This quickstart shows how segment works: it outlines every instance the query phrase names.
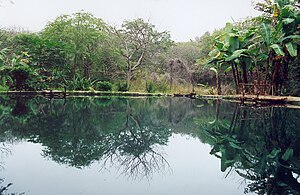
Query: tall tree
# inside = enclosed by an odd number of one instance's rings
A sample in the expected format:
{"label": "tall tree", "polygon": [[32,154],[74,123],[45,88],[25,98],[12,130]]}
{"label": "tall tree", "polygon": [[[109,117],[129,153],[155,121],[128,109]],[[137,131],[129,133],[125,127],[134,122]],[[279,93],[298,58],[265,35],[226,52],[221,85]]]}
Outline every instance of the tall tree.
{"label": "tall tree", "polygon": [[142,66],[156,54],[168,48],[172,44],[169,33],[165,31],[159,33],[155,28],[155,26],[139,18],[129,21],[125,21],[120,29],[115,29],[114,32],[116,36],[119,47],[120,45],[119,52],[123,59],[124,63],[120,63],[121,70],[125,73],[126,77],[127,84],[127,88],[129,88],[131,79],[135,76],[136,72],[142,68]]}
{"label": "tall tree", "polygon": [[273,90],[273,94],[283,94],[285,90],[287,90],[288,75],[291,64],[298,64],[293,62],[298,58],[299,61],[299,45],[300,33],[299,28],[300,20],[299,1],[285,0],[275,0],[273,1],[269,0],[264,2],[257,5],[257,9],[264,12],[262,13],[272,20],[272,24],[268,25],[263,23],[263,34],[264,42],[267,46],[268,56],[266,70],[266,78],[270,77],[270,82],[272,86]]}
{"label": "tall tree", "polygon": [[98,57],[101,49],[103,51],[109,38],[108,31],[108,26],[100,19],[93,16],[92,14],[84,12],[79,12],[72,15],[64,15],[60,16],[46,26],[42,33],[42,36],[47,38],[50,40],[54,40],[59,42],[63,42],[68,47],[69,61],[72,64],[70,76],[74,77],[76,73],[82,75],[86,78],[90,78],[91,69],[96,66],[100,66],[105,64],[97,60],[97,55]]}

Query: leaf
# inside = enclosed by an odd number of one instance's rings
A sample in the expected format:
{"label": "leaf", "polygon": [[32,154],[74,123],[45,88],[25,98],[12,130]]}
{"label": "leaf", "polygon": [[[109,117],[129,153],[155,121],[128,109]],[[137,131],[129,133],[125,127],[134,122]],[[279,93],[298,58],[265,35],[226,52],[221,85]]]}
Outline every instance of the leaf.
{"label": "leaf", "polygon": [[224,43],[220,41],[216,40],[215,41],[215,45],[217,48],[217,50],[222,50],[224,46]]}
{"label": "leaf", "polygon": [[262,26],[263,36],[264,40],[266,43],[266,45],[269,45],[270,43],[270,36],[271,32],[269,26],[266,24],[264,23],[260,26]]}
{"label": "leaf", "polygon": [[294,43],[290,42],[286,44],[285,45],[289,53],[292,57],[296,57],[297,55],[297,45]]}
{"label": "leaf", "polygon": [[284,52],[282,51],[282,47],[281,46],[277,44],[274,44],[270,46],[276,53],[278,56],[284,56]]}
{"label": "leaf", "polygon": [[234,52],[235,50],[239,49],[240,45],[240,44],[239,40],[237,36],[231,36],[229,39],[229,50],[230,52]]}
{"label": "leaf", "polygon": [[242,56],[247,56],[244,54],[243,53],[248,50],[244,49],[240,49],[242,50],[237,50],[233,52],[233,54],[225,59],[225,61],[231,61]]}
{"label": "leaf", "polygon": [[288,148],[285,152],[281,158],[285,161],[288,161],[293,155],[293,149],[289,148]]}
{"label": "leaf", "polygon": [[291,5],[285,5],[281,10],[281,17],[284,18],[288,18],[293,17],[293,14],[295,10],[293,6]]}
{"label": "leaf", "polygon": [[233,142],[229,142],[229,145],[234,148],[237,149],[241,149],[243,148],[239,146]]}
{"label": "leaf", "polygon": [[282,20],[283,24],[287,25],[292,23],[296,20],[292,18],[286,18]]}
{"label": "leaf", "polygon": [[224,71],[226,73],[230,72],[232,70],[232,66],[227,67]]}
{"label": "leaf", "polygon": [[227,164],[226,161],[227,161],[226,157],[224,153],[222,153],[221,162],[221,171],[224,172],[225,172],[227,168]]}
{"label": "leaf", "polygon": [[259,60],[263,61],[268,59],[269,56],[267,54],[263,53],[258,55],[258,60]]}
{"label": "leaf", "polygon": [[209,122],[209,124],[214,124],[215,123],[217,119],[214,120]]}
{"label": "leaf", "polygon": [[281,151],[277,149],[273,149],[272,152],[268,155],[268,159],[269,158],[273,159],[277,157],[277,156],[280,152]]}
{"label": "leaf", "polygon": [[210,68],[210,70],[215,72],[217,75],[218,72],[216,68]]}
{"label": "leaf", "polygon": [[219,56],[220,56],[220,51],[217,49],[212,49],[214,50],[210,51],[208,55],[211,57],[216,58]]}
{"label": "leaf", "polygon": [[280,40],[279,41],[281,42],[287,39],[300,39],[300,35],[289,35],[291,36],[287,36],[283,38]]}

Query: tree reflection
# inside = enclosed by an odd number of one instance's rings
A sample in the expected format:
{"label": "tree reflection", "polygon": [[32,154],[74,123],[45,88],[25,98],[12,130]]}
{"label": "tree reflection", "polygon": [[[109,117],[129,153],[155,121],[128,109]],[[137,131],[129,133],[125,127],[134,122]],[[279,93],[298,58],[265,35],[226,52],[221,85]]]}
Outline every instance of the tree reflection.
{"label": "tree reflection", "polygon": [[[9,146],[9,143],[2,142],[5,137],[7,138],[7,135],[2,135],[0,132],[0,170],[1,172],[4,168],[4,163],[3,159],[7,157],[7,156],[11,154],[11,150]],[[6,184],[4,178],[0,178],[0,195],[4,195],[9,193],[6,192],[8,191],[10,186],[14,184],[10,183]]]}
{"label": "tree reflection", "polygon": [[104,169],[109,166],[115,166],[121,173],[134,179],[151,178],[154,173],[170,170],[163,148],[167,143],[172,133],[194,128],[186,128],[186,124],[194,125],[191,121],[196,112],[196,108],[190,99],[152,98],[135,99],[101,98],[68,98],[66,102],[59,100],[54,101],[41,98],[9,98],[0,96],[0,126],[3,132],[12,135],[13,139],[24,140],[36,143],[40,143],[43,147],[43,156],[60,164],[76,167],[80,169],[89,166],[95,162],[100,162]]}
{"label": "tree reflection", "polygon": [[146,116],[147,110],[143,110],[144,114],[139,111],[134,110],[128,101],[127,102],[126,115],[123,126],[119,131],[108,149],[103,158],[103,166],[105,167],[107,163],[117,166],[121,173],[134,179],[141,178],[150,178],[155,173],[170,167],[164,156],[164,153],[162,149],[162,145],[166,145],[171,134],[171,130],[164,127],[153,125],[153,118]]}
{"label": "tree reflection", "polygon": [[[221,159],[221,170],[230,173],[233,169],[241,176],[251,182],[245,190],[245,193],[252,192],[260,194],[299,194],[300,190],[300,185],[298,181],[300,170],[300,147],[299,143],[300,139],[297,127],[300,125],[299,119],[300,115],[300,111],[295,109],[289,109],[281,107],[273,107],[259,108],[243,107],[236,105],[232,116],[226,116],[221,120],[217,118],[213,123],[208,123],[204,129],[211,137],[213,147],[210,153]],[[217,116],[221,113],[216,113]]]}

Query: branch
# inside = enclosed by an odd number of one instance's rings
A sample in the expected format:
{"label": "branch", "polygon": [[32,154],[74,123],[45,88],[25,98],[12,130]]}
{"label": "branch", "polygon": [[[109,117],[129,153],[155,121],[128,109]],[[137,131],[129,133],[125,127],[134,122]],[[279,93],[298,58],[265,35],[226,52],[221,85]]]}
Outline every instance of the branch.
{"label": "branch", "polygon": [[145,51],[143,51],[136,64],[136,66],[135,64],[132,68],[132,72],[133,71],[139,66],[140,66],[144,56]]}

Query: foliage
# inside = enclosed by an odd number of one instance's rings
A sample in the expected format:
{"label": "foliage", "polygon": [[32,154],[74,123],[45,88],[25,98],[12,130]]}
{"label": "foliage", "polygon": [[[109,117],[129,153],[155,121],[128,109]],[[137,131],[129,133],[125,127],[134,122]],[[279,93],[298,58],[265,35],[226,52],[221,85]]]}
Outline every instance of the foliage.
{"label": "foliage", "polygon": [[139,19],[125,21],[120,29],[115,29],[114,32],[116,39],[117,43],[120,47],[119,46],[118,52],[123,59],[124,63],[121,64],[120,70],[123,71],[126,76],[127,88],[129,88],[131,79],[133,78],[138,70],[141,70],[142,66],[144,65],[156,57],[155,53],[156,54],[164,51],[169,48],[172,43],[170,36],[168,32],[158,32],[155,28],[155,26],[139,18]]}
{"label": "foliage", "polygon": [[146,91],[149,93],[154,93],[156,91],[155,86],[155,84],[151,81],[147,81],[146,84]]}
{"label": "foliage", "polygon": [[129,91],[129,90],[128,86],[126,82],[118,81],[116,84],[117,91],[123,91],[121,92]]}
{"label": "foliage", "polygon": [[96,89],[100,91],[111,91],[112,89],[112,83],[105,81],[100,81],[96,83]]}
{"label": "foliage", "polygon": [[65,52],[68,54],[67,63],[71,65],[71,69],[70,76],[71,78],[75,76],[75,74],[79,75],[87,79],[93,76],[93,72],[97,66],[104,66],[111,64],[109,56],[103,58],[102,54],[104,53],[106,47],[109,48],[109,43],[108,26],[100,19],[93,16],[92,14],[84,12],[79,12],[72,15],[64,15],[60,16],[46,26],[41,35],[45,38],[51,41],[58,42],[62,42],[65,46]]}
{"label": "foliage", "polygon": [[227,175],[233,171],[250,182],[248,186],[245,190],[245,193],[254,192],[260,194],[281,194],[298,192],[299,188],[299,182],[293,177],[292,173],[299,175],[300,168],[298,162],[299,158],[295,155],[299,150],[299,135],[294,129],[294,123],[299,114],[298,110],[289,110],[285,108],[249,108],[236,105],[234,112],[230,115],[223,115],[218,108],[216,111],[216,116],[214,120],[209,121],[200,123],[213,142],[213,147],[210,153],[221,160],[221,171],[225,172],[228,171]]}
{"label": "foliage", "polygon": [[64,82],[67,89],[72,90],[82,90],[89,91],[91,87],[92,88],[93,88],[95,83],[97,82],[90,79],[87,79],[78,75],[77,75],[72,79],[74,80],[65,80],[65,82]]}
{"label": "foliage", "polygon": [[29,61],[25,58],[20,57],[22,56],[18,56],[14,58],[13,59],[10,66],[4,66],[0,67],[0,73],[2,77],[2,84],[3,86],[7,86],[12,90],[39,90],[43,89],[45,85],[42,81],[42,77],[36,72],[34,68],[27,64]]}
{"label": "foliage", "polygon": [[64,51],[65,46],[61,43],[52,41],[45,39],[40,36],[35,34],[25,33],[21,33],[14,36],[13,41],[14,45],[12,50],[18,55],[26,54],[27,59],[31,64],[35,70],[44,80],[45,88],[52,87],[58,87],[63,81],[63,77],[68,74],[68,70],[69,71],[65,65],[66,63],[66,55]]}
{"label": "foliage", "polygon": [[[232,70],[232,75],[236,88],[236,93],[282,94],[287,92],[288,81],[288,71],[298,56],[297,50],[298,46],[299,33],[296,27],[300,20],[299,13],[299,8],[294,1],[266,1],[257,3],[256,9],[263,11],[265,15],[235,24],[227,24],[225,28],[216,37],[214,43],[214,48],[210,53],[211,58],[207,62],[212,69],[219,75],[223,73],[227,74]],[[253,86],[253,89],[245,88],[249,84]],[[217,86],[218,91],[221,91],[219,86]]]}
{"label": "foliage", "polygon": [[168,83],[164,80],[163,80],[159,81],[159,82],[155,84],[155,89],[159,92],[166,93],[168,90]]}
{"label": "foliage", "polygon": [[[95,81],[107,81],[114,84],[118,90],[129,91],[131,81],[153,78],[154,87],[146,85],[146,91],[173,91],[180,85],[192,85],[191,92],[195,90],[196,84],[215,85],[217,94],[225,93],[222,85],[231,86],[235,85],[236,93],[264,94],[296,94],[300,83],[300,70],[298,66],[300,58],[299,49],[299,40],[300,36],[299,25],[300,21],[299,2],[287,0],[264,0],[256,4],[255,9],[262,11],[262,15],[254,18],[248,18],[239,22],[229,23],[223,28],[211,32],[207,32],[193,41],[174,44],[168,31],[159,32],[153,24],[140,18],[124,21],[121,27],[113,27],[89,13],[83,11],[68,15],[62,15],[47,24],[41,33],[18,32],[13,30],[0,30],[0,67],[12,66],[20,55],[25,64],[29,65],[33,72],[28,81],[27,88],[35,89],[56,88],[63,86],[65,82],[73,89],[87,90],[97,88]],[[1,85],[5,90],[12,82],[11,74],[1,75]],[[145,91],[144,82],[143,81],[139,87],[132,88]],[[169,89],[165,89],[168,82]],[[125,81],[126,87],[122,86]],[[11,69],[7,67],[3,69]]]}

